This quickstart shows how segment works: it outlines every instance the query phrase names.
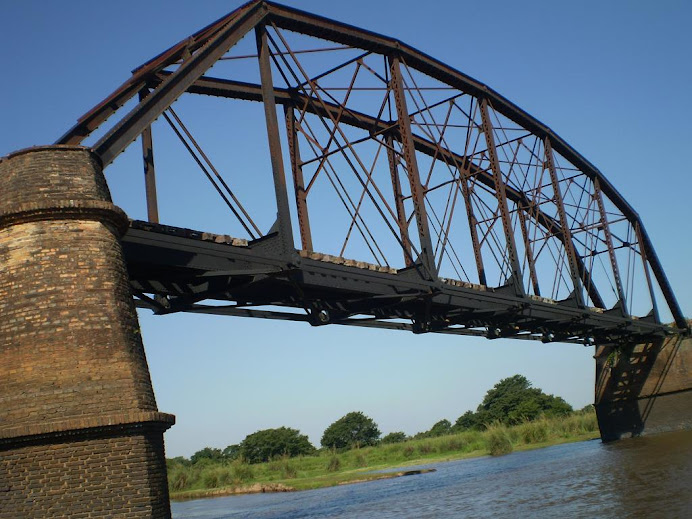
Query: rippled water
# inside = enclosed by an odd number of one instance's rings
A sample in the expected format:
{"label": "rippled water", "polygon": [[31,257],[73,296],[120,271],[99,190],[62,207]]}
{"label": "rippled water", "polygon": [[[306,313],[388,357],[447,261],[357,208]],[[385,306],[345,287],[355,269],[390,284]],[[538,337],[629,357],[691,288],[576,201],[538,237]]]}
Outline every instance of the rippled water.
{"label": "rippled water", "polygon": [[175,519],[276,518],[457,518],[461,517],[630,518],[692,518],[692,432],[687,431],[604,444],[598,440],[557,446],[493,458],[488,457],[423,466],[437,468],[435,473],[294,493],[260,494],[207,499],[171,504]]}

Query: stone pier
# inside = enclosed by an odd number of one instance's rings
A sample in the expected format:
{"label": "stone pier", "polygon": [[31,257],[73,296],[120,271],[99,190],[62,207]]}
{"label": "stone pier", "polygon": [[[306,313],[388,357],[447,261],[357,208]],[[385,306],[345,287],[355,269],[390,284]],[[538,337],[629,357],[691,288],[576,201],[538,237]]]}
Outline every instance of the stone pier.
{"label": "stone pier", "polygon": [[165,462],[163,432],[174,423],[174,417],[157,410],[119,239],[127,228],[127,216],[112,203],[98,157],[85,147],[55,146],[22,150],[0,160],[0,518],[79,517],[170,518]]}
{"label": "stone pier", "polygon": [[675,335],[661,340],[619,347],[601,346],[596,349],[596,384],[595,405],[602,439],[607,442],[627,437],[665,432],[680,429],[692,429],[692,337]]}

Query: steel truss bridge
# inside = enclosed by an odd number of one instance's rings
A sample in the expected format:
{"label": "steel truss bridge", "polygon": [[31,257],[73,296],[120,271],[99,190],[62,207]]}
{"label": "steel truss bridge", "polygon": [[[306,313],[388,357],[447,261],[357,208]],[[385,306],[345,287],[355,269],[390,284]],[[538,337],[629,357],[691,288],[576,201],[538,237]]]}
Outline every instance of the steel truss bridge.
{"label": "steel truss bridge", "polygon": [[[158,313],[189,312],[306,321],[313,325],[336,324],[479,336],[613,344],[651,339],[685,331],[688,327],[650,240],[636,212],[596,168],[553,131],[484,84],[394,39],[266,1],[251,1],[138,67],[120,87],[80,119],[56,144],[89,144],[108,167],[133,141],[141,140],[148,221],[132,221],[123,242],[132,288],[138,305]],[[222,229],[196,229],[160,221],[155,166],[169,147],[154,149],[154,135],[163,130],[174,137],[229,213]],[[257,118],[263,133],[260,144],[228,143],[212,151],[185,120],[185,102],[197,103],[199,98],[215,102],[201,133],[221,133],[224,121],[252,133],[250,115]],[[222,114],[218,127],[212,116]]]}

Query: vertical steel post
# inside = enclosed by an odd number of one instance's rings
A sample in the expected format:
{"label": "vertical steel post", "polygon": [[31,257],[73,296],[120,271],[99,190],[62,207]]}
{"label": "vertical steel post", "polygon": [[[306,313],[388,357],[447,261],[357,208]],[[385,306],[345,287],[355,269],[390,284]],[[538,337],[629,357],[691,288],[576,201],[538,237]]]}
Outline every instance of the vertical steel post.
{"label": "vertical steel post", "polygon": [[437,275],[434,259],[434,250],[432,245],[425,204],[424,190],[420,180],[413,138],[404,90],[403,79],[401,75],[399,58],[389,56],[392,91],[394,95],[402,144],[403,155],[406,165],[413,203],[415,212],[421,250],[420,257],[431,279],[435,279]]}
{"label": "vertical steel post", "polygon": [[393,148],[393,138],[388,134],[385,138],[390,172],[397,215],[397,221],[399,226],[404,258],[406,267],[410,267],[413,263],[410,239],[408,233],[408,225],[403,202],[403,196],[399,179],[396,155]]}
{"label": "vertical steel post", "polygon": [[[156,185],[152,135],[151,124],[144,129],[141,136],[144,169],[145,189],[147,208],[148,221],[154,223],[159,223]],[[149,93],[147,88],[140,90],[139,95],[140,103]]]}
{"label": "vertical steel post", "polygon": [[262,23],[256,26],[255,31],[258,54],[262,96],[265,115],[271,163],[277,207],[277,226],[285,255],[295,251],[294,247],[289,205],[286,184],[276,110],[276,105],[267,38],[266,25]]}
{"label": "vertical steel post", "polygon": [[608,253],[612,268],[618,294],[623,312],[627,312],[627,303],[621,280],[619,268],[616,257],[609,225],[598,178],[593,179],[594,190],[594,194],[597,204],[605,237]]}
{"label": "vertical steel post", "polygon": [[500,167],[496,149],[492,123],[488,111],[488,103],[486,98],[482,98],[480,103],[483,133],[484,133],[495,186],[495,193],[498,203],[505,235],[514,285],[517,295],[525,295],[523,283],[523,278],[518,258],[516,245],[507,202],[505,181]]}
{"label": "vertical steel post", "polygon": [[468,219],[471,239],[478,273],[479,284],[487,286],[487,282],[480,244],[478,237],[477,227],[478,223],[474,212],[471,197],[471,192],[468,181],[464,172],[460,171],[460,175],[459,182],[464,200]]}
{"label": "vertical steel post", "polygon": [[572,282],[577,303],[580,307],[585,305],[579,268],[575,250],[561,192],[554,162],[552,147],[549,139],[547,136],[544,140],[544,152],[553,190],[554,201],[557,207],[563,236],[564,238],[563,242],[567,255]]}
{"label": "vertical steel post", "polygon": [[293,179],[302,249],[309,252],[313,251],[311,231],[307,203],[307,194],[304,181],[296,124],[295,115],[293,106],[286,104],[284,107],[288,146],[292,169],[292,173]]}

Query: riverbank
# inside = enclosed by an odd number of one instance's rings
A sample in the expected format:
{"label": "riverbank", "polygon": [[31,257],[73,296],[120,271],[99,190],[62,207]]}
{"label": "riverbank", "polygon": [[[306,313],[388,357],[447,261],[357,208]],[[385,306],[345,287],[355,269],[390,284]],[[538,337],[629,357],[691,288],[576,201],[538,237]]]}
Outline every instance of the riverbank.
{"label": "riverbank", "polygon": [[408,466],[425,465],[474,457],[505,454],[510,452],[540,448],[563,443],[582,441],[598,437],[598,428],[594,412],[586,412],[558,418],[544,418],[512,427],[494,425],[483,431],[465,431],[451,435],[413,440],[339,452],[323,450],[316,455],[281,459],[266,463],[248,464],[238,460],[231,462],[216,462],[206,459],[194,464],[186,464],[169,460],[168,477],[171,500],[180,500],[248,493],[297,491],[403,476],[401,469]]}

